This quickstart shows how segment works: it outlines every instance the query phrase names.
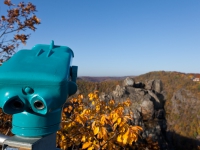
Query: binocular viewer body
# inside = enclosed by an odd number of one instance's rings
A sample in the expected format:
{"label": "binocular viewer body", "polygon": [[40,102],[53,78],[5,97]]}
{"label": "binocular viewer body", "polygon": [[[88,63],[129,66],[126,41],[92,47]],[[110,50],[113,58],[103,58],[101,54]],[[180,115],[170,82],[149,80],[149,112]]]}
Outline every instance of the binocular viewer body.
{"label": "binocular viewer body", "polygon": [[17,53],[0,67],[0,106],[5,113],[13,115],[12,126],[12,132],[17,135],[27,137],[31,137],[44,136],[56,132],[60,127],[61,118],[62,110],[63,105],[68,97],[77,91],[76,79],[78,66],[71,66],[71,62],[74,56],[73,51],[69,48],[65,46],[60,46],[54,45],[54,41],[49,45],[39,44],[35,46],[30,50],[21,50]]}

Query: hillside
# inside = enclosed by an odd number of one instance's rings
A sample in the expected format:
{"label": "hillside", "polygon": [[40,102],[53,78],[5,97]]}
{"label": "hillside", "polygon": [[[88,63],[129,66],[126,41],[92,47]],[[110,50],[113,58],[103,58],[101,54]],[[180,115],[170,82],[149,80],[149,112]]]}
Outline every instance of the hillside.
{"label": "hillside", "polygon": [[[150,72],[133,78],[135,82],[140,82],[145,83],[150,80],[162,80],[162,89],[163,87],[162,93],[165,99],[165,107],[164,105],[165,112],[165,116],[167,124],[166,135],[169,141],[167,141],[176,147],[174,148],[181,149],[186,149],[199,143],[200,135],[200,131],[199,127],[200,123],[200,82],[195,82],[191,79],[199,76],[199,74],[188,74],[177,72],[172,72],[158,71],[156,72]],[[80,79],[78,82],[79,90],[85,94],[95,89],[99,89],[100,92],[106,92],[108,93],[114,90],[117,84],[122,85],[122,80],[106,81],[97,83],[84,81]]]}
{"label": "hillside", "polygon": [[[186,147],[186,143],[188,146],[190,142],[191,146],[192,145],[199,143],[200,133],[199,124],[200,126],[200,117],[199,119],[200,113],[200,82],[194,82],[191,78],[199,77],[199,74],[187,74],[176,72],[165,72],[161,71],[163,72],[152,72],[136,77],[135,80],[145,82],[145,80],[155,79],[159,79],[162,81],[163,85],[163,89],[166,93],[166,99],[165,106],[167,126],[167,131],[171,133],[171,142],[175,143],[178,148],[182,147],[180,148]],[[190,140],[185,140],[188,138]]]}
{"label": "hillside", "polygon": [[121,80],[113,80],[98,82],[96,82],[97,80],[95,79],[95,82],[94,82],[84,80],[80,79],[78,79],[77,82],[78,88],[78,92],[79,92],[85,96],[87,96],[89,92],[90,93],[91,91],[98,90],[101,94],[101,92],[105,92],[108,93],[114,90],[116,86],[116,85],[120,85],[121,84],[123,80],[119,79]]}

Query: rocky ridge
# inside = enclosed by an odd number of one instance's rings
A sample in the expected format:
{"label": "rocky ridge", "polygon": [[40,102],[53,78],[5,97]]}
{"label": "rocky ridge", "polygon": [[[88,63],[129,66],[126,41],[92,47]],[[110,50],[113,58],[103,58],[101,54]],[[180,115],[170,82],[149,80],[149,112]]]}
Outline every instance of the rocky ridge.
{"label": "rocky ridge", "polygon": [[115,99],[116,102],[121,102],[127,99],[128,98],[132,101],[132,105],[130,107],[133,112],[134,116],[133,115],[134,120],[132,123],[133,125],[137,125],[141,126],[144,130],[142,134],[142,138],[144,139],[146,138],[150,138],[154,141],[158,141],[159,145],[162,150],[165,150],[170,149],[166,140],[166,136],[165,132],[167,128],[165,116],[165,112],[164,107],[165,99],[164,92],[162,89],[162,82],[159,80],[154,80],[146,81],[146,83],[136,82],[132,79],[128,77],[124,80],[124,81],[122,86],[118,85],[117,85],[115,90],[109,94],[101,93],[100,98],[101,100],[106,101],[110,100],[111,99]]}
{"label": "rocky ridge", "polygon": [[161,150],[174,150],[179,149],[183,150],[194,149],[200,149],[200,139],[200,100],[189,90],[184,89],[186,88],[181,88],[175,91],[171,97],[167,99],[167,91],[163,90],[163,84],[160,79],[146,80],[144,83],[140,82],[135,82],[132,78],[127,77],[123,82],[122,86],[117,85],[114,91],[110,92],[109,94],[101,93],[100,98],[101,100],[108,101],[111,99],[115,99],[116,102],[121,102],[129,98],[132,102],[131,109],[134,114],[134,120],[131,124],[140,126],[145,130],[142,134],[142,139],[150,138],[154,141],[158,142]]}

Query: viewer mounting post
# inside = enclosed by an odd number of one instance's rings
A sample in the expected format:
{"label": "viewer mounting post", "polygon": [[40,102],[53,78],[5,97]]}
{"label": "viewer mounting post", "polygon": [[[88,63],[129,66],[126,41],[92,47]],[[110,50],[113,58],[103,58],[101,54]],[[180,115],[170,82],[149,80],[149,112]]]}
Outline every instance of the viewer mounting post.
{"label": "viewer mounting post", "polygon": [[2,150],[56,150],[56,133],[60,128],[62,109],[63,105],[68,97],[74,94],[77,90],[76,80],[78,67],[70,65],[74,56],[73,51],[68,47],[55,45],[53,40],[50,45],[37,44],[30,50],[21,50],[17,53],[0,67],[0,106],[5,113],[13,115],[12,122],[12,129],[13,137],[0,136],[1,142],[3,146]]}

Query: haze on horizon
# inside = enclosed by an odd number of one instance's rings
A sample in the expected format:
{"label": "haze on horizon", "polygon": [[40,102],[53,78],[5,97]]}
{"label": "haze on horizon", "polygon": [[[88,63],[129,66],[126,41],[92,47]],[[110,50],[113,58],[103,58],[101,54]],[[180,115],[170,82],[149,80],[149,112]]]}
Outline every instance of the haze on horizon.
{"label": "haze on horizon", "polygon": [[[32,34],[26,46],[21,45],[19,49],[30,49],[36,44],[49,44],[52,39],[56,45],[64,45],[68,46],[73,50],[75,55],[72,64],[79,66],[78,76],[121,76],[138,75],[153,71],[175,71],[187,73],[200,73],[199,67],[200,45],[200,0],[195,0],[191,1],[185,0],[170,0],[164,1],[156,0],[152,1],[146,0],[128,0],[124,1],[118,0],[89,0],[85,1],[79,0],[67,1],[63,0],[59,1],[47,1],[35,0],[31,2],[36,5],[38,11],[37,15],[41,20],[41,24],[36,32]],[[0,16],[7,10],[5,6],[1,7]],[[13,0],[16,5],[20,0]],[[0,6],[4,5],[2,0]],[[28,2],[28,0],[23,1]]]}

